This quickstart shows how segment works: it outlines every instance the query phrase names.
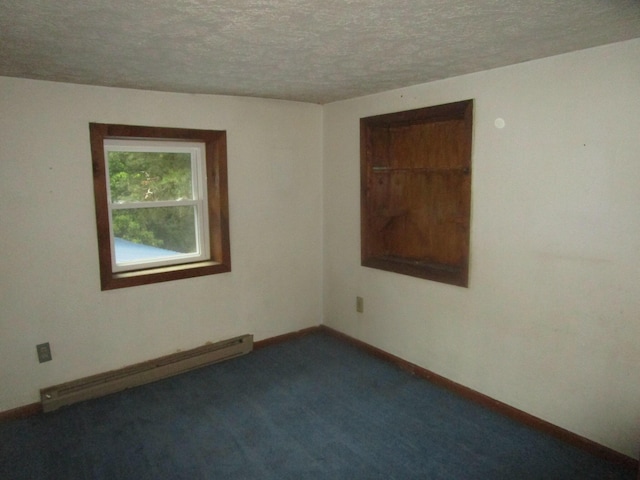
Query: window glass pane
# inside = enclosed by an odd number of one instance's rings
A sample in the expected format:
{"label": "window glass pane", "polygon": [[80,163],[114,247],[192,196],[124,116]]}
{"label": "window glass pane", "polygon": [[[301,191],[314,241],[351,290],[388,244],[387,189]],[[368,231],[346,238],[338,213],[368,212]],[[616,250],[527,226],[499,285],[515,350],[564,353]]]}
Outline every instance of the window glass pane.
{"label": "window glass pane", "polygon": [[126,202],[170,201],[184,199],[193,199],[193,187],[191,167],[191,153],[185,153],[115,151],[108,151],[108,162],[111,199],[112,203]]}
{"label": "window glass pane", "polygon": [[120,264],[124,262],[132,262],[160,260],[178,255],[178,252],[162,249],[147,245],[136,243],[120,238],[114,238],[115,256],[116,263]]}
{"label": "window glass pane", "polygon": [[[128,209],[120,209],[112,211],[112,220],[116,259],[117,262],[139,260],[145,260],[151,258],[159,258],[171,255],[197,253],[197,247],[194,206],[180,206],[178,207],[163,207]],[[136,248],[126,243],[117,241],[119,239],[149,248],[146,249]],[[163,251],[156,251],[152,249],[160,249]],[[135,257],[135,250],[139,256]],[[132,254],[135,258],[130,258]]]}

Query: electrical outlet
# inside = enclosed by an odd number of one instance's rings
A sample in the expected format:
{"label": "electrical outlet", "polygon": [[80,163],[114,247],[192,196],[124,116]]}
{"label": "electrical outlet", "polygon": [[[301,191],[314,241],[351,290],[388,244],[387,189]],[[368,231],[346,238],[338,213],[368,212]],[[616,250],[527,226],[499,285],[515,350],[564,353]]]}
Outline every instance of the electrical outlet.
{"label": "electrical outlet", "polygon": [[364,302],[363,297],[358,297],[360,296],[356,297],[356,311],[359,313],[363,313],[364,309]]}
{"label": "electrical outlet", "polygon": [[47,341],[47,343],[40,344],[36,346],[38,357],[39,362],[41,363],[49,361],[53,360],[52,359],[50,345]]}

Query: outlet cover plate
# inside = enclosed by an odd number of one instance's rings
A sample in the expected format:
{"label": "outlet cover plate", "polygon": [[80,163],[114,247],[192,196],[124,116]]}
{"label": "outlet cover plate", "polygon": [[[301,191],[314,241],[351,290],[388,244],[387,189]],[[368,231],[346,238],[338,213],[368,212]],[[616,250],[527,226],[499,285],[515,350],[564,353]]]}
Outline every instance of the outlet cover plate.
{"label": "outlet cover plate", "polygon": [[36,346],[38,357],[39,362],[41,363],[49,361],[53,360],[52,359],[51,351],[49,342],[41,344],[40,344]]}

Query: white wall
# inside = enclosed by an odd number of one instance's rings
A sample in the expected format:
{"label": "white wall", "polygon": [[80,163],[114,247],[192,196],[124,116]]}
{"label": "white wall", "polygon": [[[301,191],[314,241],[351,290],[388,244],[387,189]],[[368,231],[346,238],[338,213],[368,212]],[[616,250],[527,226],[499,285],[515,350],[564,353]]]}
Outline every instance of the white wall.
{"label": "white wall", "polygon": [[[640,39],[328,105],[324,109],[324,321],[328,325],[506,403],[636,458],[640,444],[640,189]],[[359,118],[379,114],[469,99],[475,99],[473,160],[470,286],[465,289],[360,266],[359,198]],[[355,313],[355,296],[364,296],[364,314]],[[503,130],[493,125],[497,117],[507,122]]]}
{"label": "white wall", "polygon": [[[321,136],[322,108],[316,105],[244,98],[170,94],[0,78],[0,412],[38,401],[40,388],[245,333],[254,333],[256,341],[321,323]],[[100,290],[88,123],[97,122],[227,130],[232,272],[223,274],[104,292]],[[38,364],[35,344],[50,341],[54,361]]]}

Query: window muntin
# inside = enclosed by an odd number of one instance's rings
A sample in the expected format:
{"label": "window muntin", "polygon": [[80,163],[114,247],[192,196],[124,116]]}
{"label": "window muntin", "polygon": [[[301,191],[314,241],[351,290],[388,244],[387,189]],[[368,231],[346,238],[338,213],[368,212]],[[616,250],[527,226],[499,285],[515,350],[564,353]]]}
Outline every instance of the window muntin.
{"label": "window muntin", "polygon": [[[108,186],[108,200],[110,224],[110,236],[113,272],[120,272],[200,261],[209,260],[209,245],[206,209],[206,189],[204,161],[204,144],[200,143],[142,140],[108,140],[104,141]],[[136,249],[115,239],[120,239],[147,247]]]}

